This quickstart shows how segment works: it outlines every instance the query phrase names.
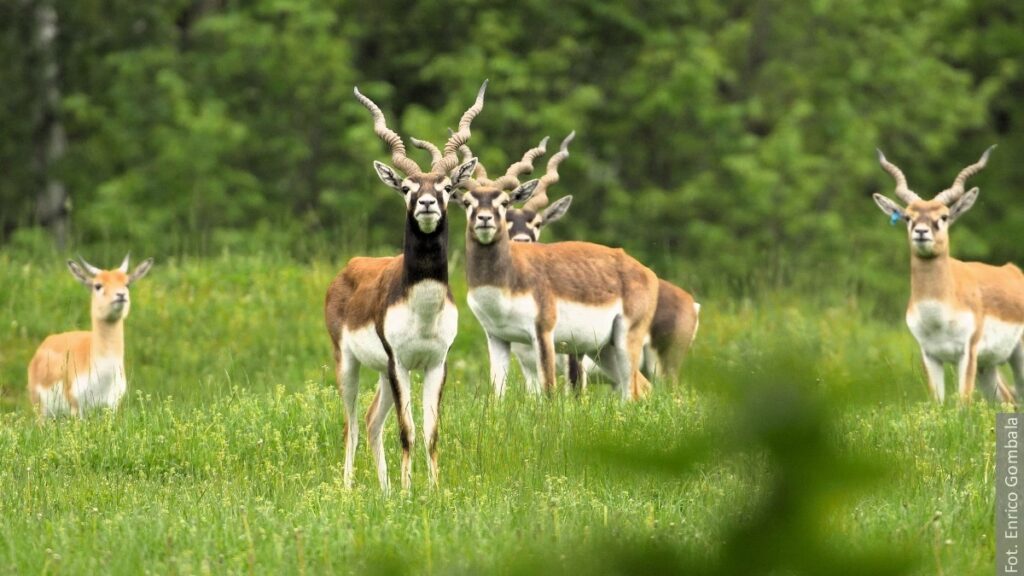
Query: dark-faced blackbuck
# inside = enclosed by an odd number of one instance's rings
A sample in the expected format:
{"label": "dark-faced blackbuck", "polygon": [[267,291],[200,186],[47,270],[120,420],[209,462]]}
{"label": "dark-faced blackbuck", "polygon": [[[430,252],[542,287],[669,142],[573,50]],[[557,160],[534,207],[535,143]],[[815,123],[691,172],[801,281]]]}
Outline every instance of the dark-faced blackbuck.
{"label": "dark-faced blackbuck", "polygon": [[[688,292],[665,280],[659,280],[658,302],[648,338],[645,342],[641,370],[648,379],[665,378],[673,382],[677,380],[680,367],[695,338],[699,324],[700,306]],[[549,159],[545,175],[541,177],[537,192],[519,208],[512,206],[505,212],[510,239],[514,242],[538,242],[544,227],[564,217],[574,197],[566,195],[551,204],[547,191],[560,179],[556,167],[569,155],[568,146],[574,136],[572,132],[562,143],[558,152]],[[577,390],[585,388],[588,375],[600,371],[588,356],[573,356],[559,354],[556,363],[559,371],[566,371],[570,381]],[[526,344],[512,343],[511,350],[519,361],[529,390],[539,390],[538,373],[532,347]],[[513,165],[509,170],[519,169],[517,173],[532,169],[532,159],[544,152],[545,137],[538,148],[531,149],[520,163]],[[473,156],[467,145],[460,149],[465,159]],[[637,390],[633,394],[646,395],[650,390]],[[483,169],[478,163],[476,174],[480,174]]]}
{"label": "dark-faced blackbuck", "polygon": [[386,493],[390,487],[382,437],[384,420],[394,404],[397,408],[402,454],[401,479],[403,490],[411,488],[411,449],[415,438],[411,398],[411,370],[423,372],[423,431],[431,486],[438,481],[438,424],[442,391],[446,380],[446,355],[456,335],[458,314],[448,283],[448,202],[459,186],[467,182],[477,162],[474,158],[458,166],[457,149],[469,139],[471,122],[482,108],[486,81],[472,106],[462,116],[458,129],[434,158],[429,172],[425,172],[409,157],[400,136],[388,128],[382,111],[369,99],[355,90],[356,97],[372,114],[376,134],[389,145],[395,166],[404,173],[404,178],[388,165],[374,161],[374,168],[382,181],[402,196],[406,210],[403,254],[393,257],[377,258],[353,257],[330,285],[325,299],[325,321],[333,346],[337,379],[345,409],[345,441],[344,485],[352,486],[355,450],[358,444],[357,404],[359,367],[364,365],[380,373],[377,390],[366,417],[369,436],[381,487]]}
{"label": "dark-faced blackbuck", "polygon": [[[555,388],[555,359],[556,351],[591,355],[618,387],[625,401],[634,398],[633,391],[650,386],[639,370],[643,342],[653,319],[658,295],[658,282],[654,273],[620,249],[584,242],[564,242],[549,244],[512,242],[508,235],[507,212],[512,204],[526,201],[534,194],[546,194],[546,187],[557,178],[557,172],[549,178],[519,184],[518,175],[526,165],[519,164],[495,181],[479,176],[468,181],[465,192],[459,192],[455,198],[467,211],[467,251],[468,305],[487,333],[492,386],[500,398],[505,390],[512,342],[531,345],[537,360],[540,384],[549,395]],[[534,156],[523,161],[531,163]]]}

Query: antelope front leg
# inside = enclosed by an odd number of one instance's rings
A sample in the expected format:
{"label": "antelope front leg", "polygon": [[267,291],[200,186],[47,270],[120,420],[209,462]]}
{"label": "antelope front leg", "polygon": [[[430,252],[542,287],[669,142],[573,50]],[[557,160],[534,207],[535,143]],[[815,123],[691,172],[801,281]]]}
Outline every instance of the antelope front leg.
{"label": "antelope front leg", "polygon": [[997,401],[999,393],[999,388],[1003,385],[998,370],[998,366],[989,366],[987,367],[978,367],[976,379],[978,389],[982,392],[986,399],[993,402]]}
{"label": "antelope front leg", "polygon": [[[1018,342],[1011,355],[1009,362],[1012,370],[1016,392],[1016,398],[1024,399],[1024,343]],[[1011,399],[1010,402],[1016,402],[1016,399]]]}
{"label": "antelope front leg", "polygon": [[336,354],[336,375],[339,392],[343,399],[345,414],[344,428],[345,446],[343,480],[345,488],[351,488],[353,483],[355,453],[358,444],[359,428],[356,410],[359,387],[359,366],[352,355],[346,353],[340,349]]}
{"label": "antelope front leg", "polygon": [[402,449],[401,479],[403,491],[408,492],[411,488],[412,461],[410,452],[415,440],[415,430],[412,415],[411,392],[411,376],[408,369],[400,365],[396,365],[392,358],[389,368],[392,393],[396,396],[395,403],[398,409],[399,432]]}
{"label": "antelope front leg", "polygon": [[498,398],[502,398],[504,394],[506,385],[510,351],[510,343],[489,335],[487,336],[490,367],[490,379],[496,395]]}
{"label": "antelope front leg", "polygon": [[968,403],[972,400],[972,394],[975,388],[977,373],[977,344],[972,342],[965,353],[958,362],[959,391],[959,395],[961,402]]}
{"label": "antelope front leg", "polygon": [[922,349],[922,356],[928,379],[929,386],[934,400],[941,404],[944,402],[945,391],[944,376],[944,370],[942,362],[930,356]]}
{"label": "antelope front leg", "polygon": [[529,393],[536,395],[540,395],[540,383],[537,364],[533,346],[515,343],[510,346],[513,354],[517,359],[522,370],[523,375],[526,382],[526,388]]}
{"label": "antelope front leg", "polygon": [[391,408],[394,404],[392,392],[387,377],[382,374],[379,379],[377,391],[366,416],[366,420],[369,437],[369,441],[376,465],[378,478],[382,491],[386,494],[390,492],[390,485],[383,442],[383,427]]}
{"label": "antelope front leg", "polygon": [[553,330],[545,330],[541,326],[537,326],[534,341],[534,349],[537,362],[538,371],[542,387],[545,393],[550,396],[554,393],[556,386],[555,352],[554,347],[553,334]]}
{"label": "antelope front leg", "polygon": [[576,394],[579,395],[586,391],[588,375],[585,363],[586,356],[580,354],[570,353],[567,356],[567,378]]}
{"label": "antelope front leg", "polygon": [[426,371],[424,375],[423,392],[423,432],[429,477],[431,487],[436,487],[438,480],[438,457],[437,448],[440,412],[440,403],[446,378],[446,363],[443,363]]}

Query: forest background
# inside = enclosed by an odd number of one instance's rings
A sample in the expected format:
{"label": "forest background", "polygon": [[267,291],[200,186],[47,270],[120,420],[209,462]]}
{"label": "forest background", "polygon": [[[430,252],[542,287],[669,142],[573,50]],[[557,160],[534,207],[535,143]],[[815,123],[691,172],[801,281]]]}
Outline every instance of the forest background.
{"label": "forest background", "polygon": [[574,194],[570,217],[553,226],[546,239],[585,239],[624,247],[667,277],[699,293],[721,288],[736,296],[771,285],[800,285],[840,296],[869,295],[888,312],[901,307],[907,290],[905,241],[871,203],[871,192],[891,192],[893,184],[874,159],[877,146],[907,173],[912,189],[927,197],[943,189],[990,144],[999,144],[986,170],[971,181],[983,189],[976,209],[954,232],[955,255],[995,262],[1021,260],[1024,130],[1024,3],[988,0],[816,1],[516,1],[398,2],[390,0],[164,0],[13,0],[0,6],[0,247],[36,254],[54,242],[110,266],[126,251],[159,257],[274,251],[304,260],[357,253],[393,253],[400,248],[402,210],[371,169],[371,161],[388,157],[352,92],[355,85],[378,102],[400,134],[442,142],[484,78],[491,79],[484,111],[474,124],[473,148],[487,166],[502,168],[546,135],[556,142],[573,129],[578,133],[554,196]]}

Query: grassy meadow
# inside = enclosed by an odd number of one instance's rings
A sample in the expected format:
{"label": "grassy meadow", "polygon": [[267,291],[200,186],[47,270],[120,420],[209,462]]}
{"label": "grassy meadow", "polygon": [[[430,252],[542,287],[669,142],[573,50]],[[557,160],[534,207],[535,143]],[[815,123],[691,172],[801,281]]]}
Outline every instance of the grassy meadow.
{"label": "grassy meadow", "polygon": [[[928,402],[915,344],[899,316],[887,315],[855,299],[811,298],[778,290],[747,299],[697,294],[703,306],[700,332],[679,384],[660,382],[650,400],[623,406],[606,385],[594,384],[582,400],[565,393],[547,401],[526,397],[520,379],[512,380],[508,397],[496,403],[487,384],[486,340],[465,304],[464,272],[457,264],[451,274],[460,311],[460,332],[449,357],[449,378],[442,405],[440,490],[428,490],[421,431],[417,430],[411,494],[380,495],[363,427],[354,490],[341,486],[342,410],[330,365],[330,344],[321,320],[324,290],[343,262],[254,255],[158,260],[150,276],[133,288],[133,310],[126,322],[129,395],[119,412],[37,426],[25,395],[25,367],[36,346],[47,333],[88,326],[88,295],[67,273],[59,259],[31,260],[0,251],[0,572],[45,574],[120,573],[621,573],[644,572],[818,574],[990,574],[992,564],[994,405],[935,406]],[[396,422],[391,416],[385,433],[392,481],[397,487],[399,454]],[[361,401],[365,413],[376,377],[364,369]]]}

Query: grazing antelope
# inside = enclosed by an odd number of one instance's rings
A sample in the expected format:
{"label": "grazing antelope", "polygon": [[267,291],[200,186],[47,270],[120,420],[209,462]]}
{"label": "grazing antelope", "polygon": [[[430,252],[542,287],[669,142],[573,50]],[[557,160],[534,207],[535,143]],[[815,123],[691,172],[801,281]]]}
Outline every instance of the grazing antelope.
{"label": "grazing antelope", "polygon": [[69,413],[80,417],[93,408],[103,407],[116,409],[127,388],[124,361],[124,320],[130,312],[129,286],[148,273],[153,263],[151,258],[144,261],[129,275],[129,257],[126,256],[121,265],[114,270],[102,270],[82,260],[80,264],[72,260],[66,262],[70,273],[90,290],[92,330],[67,332],[48,336],[37,349],[28,367],[28,390],[30,401],[34,405],[41,420]]}
{"label": "grazing antelope", "polygon": [[432,149],[431,171],[425,172],[407,155],[401,136],[387,127],[383,113],[372,101],[355,90],[356,97],[372,114],[376,134],[389,145],[395,165],[406,174],[402,179],[392,167],[374,161],[375,170],[384,184],[398,191],[405,200],[406,211],[403,254],[390,258],[352,258],[331,284],[325,298],[325,323],[332,341],[339,389],[345,403],[345,438],[344,485],[351,488],[355,453],[358,442],[357,406],[359,366],[364,365],[380,373],[377,391],[366,417],[371,448],[375,458],[380,485],[386,493],[390,487],[382,438],[383,424],[393,404],[397,407],[402,453],[401,480],[404,491],[411,486],[410,450],[414,442],[410,370],[423,371],[423,429],[430,482],[435,486],[438,478],[437,449],[440,401],[446,377],[446,355],[456,335],[458,314],[448,283],[448,231],[447,204],[455,189],[466,181],[477,163],[473,158],[458,167],[457,148],[469,139],[471,122],[482,109],[487,82],[483,83],[473,105],[462,115],[458,129],[446,143],[443,153],[431,144],[413,140]]}
{"label": "grazing antelope", "polygon": [[992,399],[998,391],[1007,400],[1010,391],[1000,384],[997,366],[1009,362],[1014,374],[1018,395],[1024,392],[1024,350],[1020,341],[1024,330],[1024,273],[1011,263],[998,267],[976,262],[965,262],[952,258],[949,253],[949,227],[974,205],[979,192],[977,187],[964,191],[966,180],[985,167],[993,146],[984,152],[979,161],[963,169],[950,187],[929,200],[924,200],[909,189],[905,175],[879,151],[878,158],[881,165],[896,181],[895,194],[906,203],[906,208],[880,194],[873,194],[874,201],[895,223],[902,219],[906,222],[911,252],[911,294],[906,315],[907,324],[920,345],[932,394],[940,404],[944,399],[944,363],[956,364],[960,400],[969,401],[977,380],[983,392]]}
{"label": "grazing antelope", "polygon": [[492,382],[497,396],[502,397],[506,383],[511,342],[531,344],[538,359],[540,382],[546,392],[553,392],[555,384],[555,348],[577,354],[591,354],[620,389],[624,401],[634,398],[633,389],[649,385],[638,369],[644,339],[654,315],[658,284],[654,273],[621,250],[584,242],[566,242],[547,244],[511,242],[506,217],[510,204],[527,201],[534,194],[545,194],[552,177],[519,184],[517,164],[504,175],[493,181],[482,176],[468,180],[465,193],[459,192],[455,198],[467,209],[467,249],[468,305],[487,333]]}

